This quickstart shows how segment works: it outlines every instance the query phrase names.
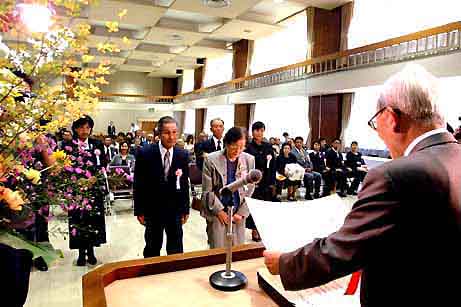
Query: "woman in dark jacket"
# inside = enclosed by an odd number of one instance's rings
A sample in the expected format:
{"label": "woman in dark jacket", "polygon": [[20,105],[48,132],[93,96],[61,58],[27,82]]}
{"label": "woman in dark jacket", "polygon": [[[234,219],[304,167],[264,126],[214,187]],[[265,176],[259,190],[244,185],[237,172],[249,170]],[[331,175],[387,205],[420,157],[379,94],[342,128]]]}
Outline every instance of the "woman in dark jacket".
{"label": "woman in dark jacket", "polygon": [[[83,211],[80,207],[69,211],[69,241],[70,249],[79,249],[79,255],[77,261],[77,266],[84,266],[87,262],[92,265],[96,264],[97,260],[94,253],[94,247],[97,247],[106,242],[105,220],[104,199],[104,187],[95,183],[90,189],[90,193],[92,200],[88,204],[82,203]],[[93,120],[88,116],[84,116],[73,123],[72,127],[74,139],[72,148],[65,149],[75,157],[74,164],[75,169],[79,168],[94,175],[102,169],[103,165],[106,165],[105,156],[100,153],[104,152],[102,143],[97,140],[88,138],[91,134],[94,124]],[[84,199],[83,202],[89,201]]]}

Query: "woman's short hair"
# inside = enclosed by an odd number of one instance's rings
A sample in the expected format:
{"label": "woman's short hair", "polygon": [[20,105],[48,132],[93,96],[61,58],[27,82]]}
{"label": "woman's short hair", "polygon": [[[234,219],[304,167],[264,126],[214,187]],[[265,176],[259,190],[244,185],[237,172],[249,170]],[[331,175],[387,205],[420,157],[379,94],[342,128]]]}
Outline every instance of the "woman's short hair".
{"label": "woman's short hair", "polygon": [[84,115],[84,116],[80,118],[73,122],[72,127],[73,136],[74,135],[76,135],[76,129],[77,129],[87,124],[90,128],[92,132],[92,130],[94,126],[94,122],[92,118],[90,116],[86,115]]}
{"label": "woman's short hair", "polygon": [[227,145],[235,143],[241,139],[244,138],[246,138],[246,131],[244,128],[238,127],[231,127],[226,133],[223,139],[224,145]]}

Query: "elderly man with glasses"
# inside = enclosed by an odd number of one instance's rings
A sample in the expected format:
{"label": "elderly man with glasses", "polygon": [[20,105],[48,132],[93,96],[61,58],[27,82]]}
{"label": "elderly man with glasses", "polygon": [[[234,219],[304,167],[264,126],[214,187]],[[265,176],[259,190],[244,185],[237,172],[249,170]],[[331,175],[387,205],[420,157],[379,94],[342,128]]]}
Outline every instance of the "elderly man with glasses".
{"label": "elderly man with glasses", "polygon": [[370,170],[363,183],[363,187],[356,202],[340,229],[325,238],[315,240],[311,243],[290,253],[265,251],[266,265],[273,274],[280,274],[285,289],[292,290],[314,287],[361,270],[361,306],[453,306],[458,299],[459,285],[455,282],[461,274],[461,146],[445,128],[446,123],[441,113],[438,99],[437,80],[420,66],[411,65],[386,81],[377,104],[377,113],[370,121],[370,125],[389,148],[393,160]]}

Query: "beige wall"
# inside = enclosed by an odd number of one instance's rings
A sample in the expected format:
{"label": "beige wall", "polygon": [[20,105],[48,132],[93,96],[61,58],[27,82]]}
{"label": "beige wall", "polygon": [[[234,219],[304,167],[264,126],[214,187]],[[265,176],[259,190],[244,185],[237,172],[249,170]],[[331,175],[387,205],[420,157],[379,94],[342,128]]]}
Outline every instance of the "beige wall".
{"label": "beige wall", "polygon": [[[172,116],[173,112],[171,106],[165,105],[135,104],[125,103],[106,103],[104,102],[100,104],[99,111],[92,115],[95,123],[93,134],[103,133],[107,134],[107,126],[109,121],[113,121],[116,128],[116,132],[125,132],[129,131],[131,123],[135,123],[139,125],[141,121],[158,121],[163,116],[167,115]],[[148,108],[155,108],[155,112],[149,112]]]}
{"label": "beige wall", "polygon": [[101,88],[102,92],[112,93],[133,94],[151,95],[158,96],[162,96],[163,84],[161,78],[151,78],[147,76],[147,73],[137,72],[119,71],[107,77],[109,84]]}

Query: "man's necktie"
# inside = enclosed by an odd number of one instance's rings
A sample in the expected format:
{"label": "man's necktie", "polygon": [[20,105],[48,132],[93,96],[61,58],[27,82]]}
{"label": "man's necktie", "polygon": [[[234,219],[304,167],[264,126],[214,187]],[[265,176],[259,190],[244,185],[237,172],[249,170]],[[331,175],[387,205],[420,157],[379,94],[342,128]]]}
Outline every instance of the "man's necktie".
{"label": "man's necktie", "polygon": [[217,151],[221,151],[222,149],[221,144],[221,140],[218,140],[218,142]]}
{"label": "man's necktie", "polygon": [[163,166],[164,164],[164,175],[166,181],[168,177],[168,173],[170,168],[170,161],[169,156],[170,158],[170,152],[168,151],[167,150],[164,156],[164,161]]}

